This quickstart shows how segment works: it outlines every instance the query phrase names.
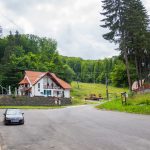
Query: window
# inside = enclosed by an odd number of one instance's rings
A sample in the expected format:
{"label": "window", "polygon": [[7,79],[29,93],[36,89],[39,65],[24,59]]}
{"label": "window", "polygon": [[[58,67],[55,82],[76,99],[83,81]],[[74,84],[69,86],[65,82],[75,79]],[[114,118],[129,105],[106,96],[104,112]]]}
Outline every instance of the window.
{"label": "window", "polygon": [[38,83],[38,87],[40,90],[40,83]]}
{"label": "window", "polygon": [[44,95],[47,95],[47,91],[45,89],[44,91]]}
{"label": "window", "polygon": [[47,95],[50,96],[51,96],[51,90],[47,90]]}
{"label": "window", "polygon": [[38,83],[38,91],[40,91],[40,83]]}
{"label": "window", "polygon": [[44,95],[47,96],[51,96],[51,90],[44,90]]}

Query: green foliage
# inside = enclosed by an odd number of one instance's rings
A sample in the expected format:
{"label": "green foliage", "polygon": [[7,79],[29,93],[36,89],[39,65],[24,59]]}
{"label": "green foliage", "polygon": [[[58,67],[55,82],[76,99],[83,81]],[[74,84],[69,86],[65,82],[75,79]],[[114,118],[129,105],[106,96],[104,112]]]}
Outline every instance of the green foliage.
{"label": "green foliage", "polygon": [[138,95],[134,95],[130,97],[129,97],[128,101],[128,105],[150,105],[150,94],[136,94]]}
{"label": "green foliage", "polygon": [[[117,70],[119,69],[114,69],[115,65],[120,65],[120,58],[118,57],[106,58],[102,60],[84,60],[80,58],[72,57],[66,57],[58,55],[57,47],[57,43],[55,40],[48,38],[43,38],[33,35],[20,35],[17,31],[14,36],[11,32],[10,35],[4,38],[0,39],[0,44],[1,42],[0,49],[0,82],[4,87],[8,87],[10,84],[13,88],[18,86],[18,82],[23,78],[24,70],[43,71],[49,71],[54,73],[61,78],[69,82],[73,81],[73,80],[81,82],[92,83],[101,83],[105,84],[105,79],[107,75],[109,81],[109,85],[112,84],[118,86],[126,85],[126,78],[123,76],[119,76],[121,82],[116,84],[117,76],[115,79],[115,74],[118,75]],[[114,72],[113,78],[110,77]],[[123,72],[122,75],[126,75]],[[135,74],[135,71],[132,72]],[[122,63],[124,66],[123,62]]]}
{"label": "green foliage", "polygon": [[0,39],[0,63],[1,61],[0,68],[0,82],[4,87],[8,87],[10,84],[13,88],[18,86],[18,82],[22,79],[24,71],[26,70],[41,71],[49,71],[55,73],[60,77],[65,80],[69,82],[71,82],[74,77],[74,73],[72,69],[67,65],[63,63],[57,51],[57,43],[55,40],[48,38],[41,38],[37,36],[33,35],[20,35],[16,30],[16,34],[14,36],[10,31],[10,35],[2,39]]}
{"label": "green foliage", "polygon": [[66,63],[63,67],[63,74],[62,79],[66,80],[67,82],[71,83],[71,80],[72,82],[75,76],[75,73]]}
{"label": "green foliage", "polygon": [[144,94],[138,95],[140,94],[136,95],[132,97],[130,97],[127,101],[127,105],[122,105],[121,100],[122,99],[113,100],[105,103],[98,106],[96,107],[100,109],[112,110],[124,112],[134,113],[145,114],[150,114],[150,94]]}
{"label": "green foliage", "polygon": [[106,80],[106,74],[107,73],[103,72],[98,76],[97,81],[103,84],[105,84]]}
{"label": "green foliage", "polygon": [[127,85],[127,81],[126,68],[125,64],[121,61],[119,61],[119,63],[115,65],[111,74],[111,80],[113,85],[119,87],[126,87]]}
{"label": "green foliage", "polygon": [[[120,52],[121,52],[122,59],[124,58],[126,62],[126,68],[128,72],[127,74],[128,76],[128,81],[130,89],[131,89],[131,76],[128,63],[133,64],[133,65],[136,69],[136,79],[139,80],[143,79],[149,73],[146,68],[149,66],[150,54],[149,40],[149,17],[146,10],[141,1],[142,0],[104,0],[102,1],[103,5],[103,11],[102,15],[104,15],[103,23],[105,23],[101,26],[108,29],[108,33],[107,33],[103,35],[104,39],[108,40],[111,42],[118,43]],[[142,65],[143,61],[145,65],[145,69],[142,69]]]}
{"label": "green foliage", "polygon": [[84,60],[80,58],[70,57],[65,57],[61,56],[62,61],[72,68],[72,69],[75,73],[74,80],[77,81],[89,83],[103,83],[104,85],[106,76],[106,74],[109,79],[109,83],[111,83],[111,80],[110,75],[114,67],[114,65],[120,63],[116,60],[120,59],[118,57],[106,58],[102,60]]}

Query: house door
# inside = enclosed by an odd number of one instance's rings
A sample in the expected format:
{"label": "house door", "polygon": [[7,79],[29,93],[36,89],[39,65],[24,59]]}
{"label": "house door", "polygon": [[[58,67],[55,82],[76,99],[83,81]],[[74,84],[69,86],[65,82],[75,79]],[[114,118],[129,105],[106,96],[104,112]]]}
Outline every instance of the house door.
{"label": "house door", "polygon": [[44,96],[51,96],[51,90],[44,90]]}

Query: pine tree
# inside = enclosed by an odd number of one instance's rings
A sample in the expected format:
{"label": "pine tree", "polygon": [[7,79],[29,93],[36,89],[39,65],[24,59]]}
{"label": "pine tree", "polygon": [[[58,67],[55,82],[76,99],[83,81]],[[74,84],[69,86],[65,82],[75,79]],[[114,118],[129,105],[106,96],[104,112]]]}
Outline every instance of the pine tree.
{"label": "pine tree", "polygon": [[[133,59],[136,67],[136,75],[137,81],[141,80],[142,82],[142,68],[142,63],[144,60],[146,55],[147,36],[147,32],[149,21],[149,19],[145,8],[141,2],[140,0],[132,0],[128,3],[128,7],[126,9],[126,24],[125,28],[127,36],[126,37],[126,43],[129,51],[129,55],[131,60]],[[140,85],[140,83],[137,84]]]}
{"label": "pine tree", "polygon": [[[109,42],[119,43],[119,49],[121,53],[125,60],[126,64],[127,74],[128,78],[129,88],[131,91],[131,79],[129,69],[129,57],[134,57],[136,61],[135,61],[137,64],[137,59],[141,58],[139,57],[142,52],[143,55],[143,51],[145,44],[146,39],[145,35],[147,31],[148,22],[148,18],[147,13],[145,9],[140,0],[104,0],[103,2],[102,0],[104,12],[101,14],[105,16],[106,17],[102,20],[105,24],[101,26],[109,29],[109,32],[103,35],[105,39],[111,41]],[[136,64],[137,71],[138,77],[139,75],[139,66],[140,65]],[[136,46],[138,45],[137,43],[140,39],[140,47]]]}
{"label": "pine tree", "polygon": [[104,39],[109,40],[111,42],[119,43],[119,48],[124,56],[126,64],[128,78],[129,88],[131,91],[131,81],[129,69],[128,54],[127,48],[126,46],[125,35],[126,37],[125,28],[125,22],[126,18],[125,14],[126,6],[127,2],[124,2],[124,0],[104,0],[103,2],[102,0],[104,12],[101,14],[105,16],[106,17],[102,20],[104,23],[105,24],[101,27],[108,28],[110,32],[107,33],[103,35]]}

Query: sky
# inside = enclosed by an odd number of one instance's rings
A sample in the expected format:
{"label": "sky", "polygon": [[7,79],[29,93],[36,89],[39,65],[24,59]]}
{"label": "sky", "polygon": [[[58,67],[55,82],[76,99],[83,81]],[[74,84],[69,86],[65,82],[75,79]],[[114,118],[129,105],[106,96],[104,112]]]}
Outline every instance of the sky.
{"label": "sky", "polygon": [[[0,25],[3,29],[3,35],[8,35],[10,30],[14,31],[17,30],[21,33],[28,34],[34,34],[43,37],[53,38],[57,41],[58,45],[57,49],[61,55],[68,56],[80,57],[84,59],[102,59],[107,57],[111,57],[119,54],[119,51],[115,50],[118,46],[103,39],[102,35],[108,31],[100,26],[102,23],[99,21],[104,17],[99,14],[102,10],[101,4],[102,6],[101,0],[40,0],[0,0]],[[142,0],[142,1],[146,8],[150,15],[150,4],[149,0]]]}

